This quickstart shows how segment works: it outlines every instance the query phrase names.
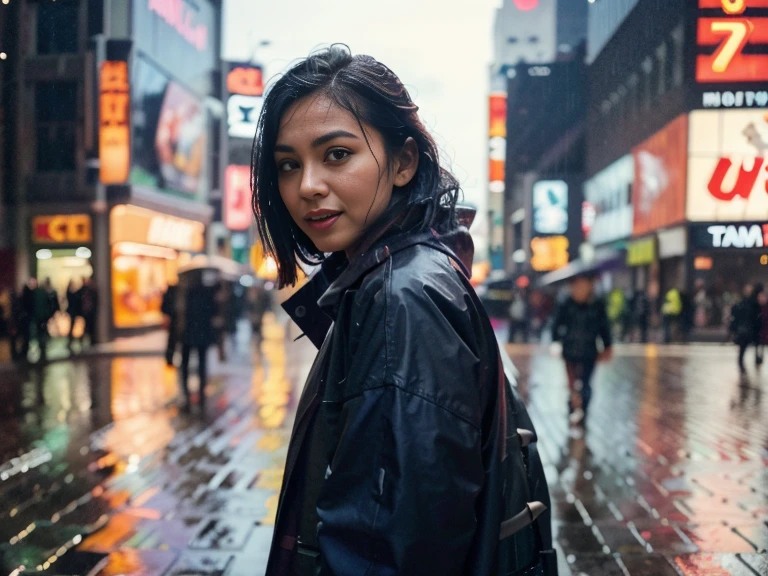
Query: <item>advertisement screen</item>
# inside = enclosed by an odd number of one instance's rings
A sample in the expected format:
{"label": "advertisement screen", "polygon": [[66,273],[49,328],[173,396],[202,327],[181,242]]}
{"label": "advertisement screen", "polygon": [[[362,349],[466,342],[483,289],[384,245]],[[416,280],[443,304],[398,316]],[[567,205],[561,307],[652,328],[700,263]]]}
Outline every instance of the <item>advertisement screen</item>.
{"label": "advertisement screen", "polygon": [[559,180],[548,180],[536,182],[533,187],[533,223],[534,231],[539,234],[565,234],[568,229],[568,186],[566,182]]}
{"label": "advertisement screen", "polygon": [[676,119],[633,150],[635,169],[632,196],[634,208],[634,235],[640,235],[682,222],[685,218],[686,162],[687,157],[688,119],[684,114]]}
{"label": "advertisement screen", "polygon": [[701,13],[697,23],[697,39],[698,53],[696,59],[696,80],[701,83],[744,82],[768,82],[768,18],[754,10],[768,7],[768,0],[699,0],[699,8],[707,10]]}
{"label": "advertisement screen", "polygon": [[635,167],[633,157],[627,154],[595,175],[584,183],[584,194],[587,205],[583,213],[582,229],[589,229],[585,233],[588,241],[594,245],[602,245],[631,236],[633,225],[633,208],[631,200],[631,190],[635,177]]}
{"label": "advertisement screen", "polygon": [[171,80],[145,59],[136,58],[133,105],[133,129],[131,183],[150,186],[195,195],[199,192],[205,167],[207,122],[206,112],[202,102],[189,91]]}
{"label": "advertisement screen", "polygon": [[690,138],[688,167],[687,216],[689,220],[705,222],[768,220],[768,173],[765,168],[768,163],[768,116],[765,110],[729,110],[725,111],[693,111],[690,116]]}
{"label": "advertisement screen", "polygon": [[[165,69],[173,71],[174,76],[187,86],[201,95],[211,93],[212,72],[217,68],[217,44],[221,42],[216,27],[216,10],[210,0],[133,0],[131,4],[132,16],[132,35],[135,51],[145,55]],[[113,17],[120,18],[121,14],[119,10],[113,10]]]}

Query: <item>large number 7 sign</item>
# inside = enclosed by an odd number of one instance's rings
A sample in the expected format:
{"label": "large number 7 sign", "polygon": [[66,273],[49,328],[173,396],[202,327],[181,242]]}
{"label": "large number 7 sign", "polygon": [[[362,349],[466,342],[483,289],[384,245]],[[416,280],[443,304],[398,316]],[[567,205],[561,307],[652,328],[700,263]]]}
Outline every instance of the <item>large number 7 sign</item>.
{"label": "large number 7 sign", "polygon": [[[768,18],[762,17],[746,18],[741,16],[747,8],[768,7],[768,0],[699,0],[699,8],[718,8],[722,10],[722,17],[699,17],[697,29],[697,46],[702,47],[717,46],[712,54],[701,54],[697,56],[696,67],[696,80],[703,83],[718,82],[748,82],[768,80],[768,53],[744,53],[746,45],[768,49]],[[767,50],[757,50],[763,52]]]}

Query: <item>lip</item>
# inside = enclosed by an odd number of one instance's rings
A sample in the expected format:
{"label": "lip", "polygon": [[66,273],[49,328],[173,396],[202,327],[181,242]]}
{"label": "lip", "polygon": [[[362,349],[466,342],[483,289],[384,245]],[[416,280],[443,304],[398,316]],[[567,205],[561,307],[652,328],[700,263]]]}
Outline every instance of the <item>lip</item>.
{"label": "lip", "polygon": [[[315,230],[326,230],[332,227],[338,220],[342,213],[341,211],[325,209],[312,211],[305,214],[305,221],[309,227]],[[310,220],[310,218],[317,218],[326,216],[335,215],[335,216],[322,220],[316,221]]]}

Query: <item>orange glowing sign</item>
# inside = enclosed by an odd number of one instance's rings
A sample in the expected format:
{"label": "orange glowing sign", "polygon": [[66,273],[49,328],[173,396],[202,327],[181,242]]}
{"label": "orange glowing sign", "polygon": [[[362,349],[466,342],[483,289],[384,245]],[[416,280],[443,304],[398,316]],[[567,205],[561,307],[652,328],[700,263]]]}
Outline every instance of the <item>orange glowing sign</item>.
{"label": "orange glowing sign", "polygon": [[492,93],[489,100],[489,136],[490,140],[489,163],[489,172],[490,190],[494,192],[503,192],[505,177],[506,143],[507,97],[506,93]]}
{"label": "orange glowing sign", "polygon": [[130,168],[130,132],[129,109],[130,101],[128,71],[128,64],[124,61],[107,61],[102,64],[100,74],[99,123],[99,139],[100,181],[104,184],[119,184],[127,181]]}
{"label": "orange glowing sign", "polygon": [[32,242],[39,244],[83,244],[92,242],[92,232],[90,215],[82,214],[69,214],[67,215],[53,215],[37,216],[32,219]]}
{"label": "orange glowing sign", "polygon": [[230,94],[237,94],[251,96],[263,96],[263,77],[261,68],[243,65],[237,65],[231,69],[227,75],[227,88]]}
{"label": "orange glowing sign", "polygon": [[768,81],[768,17],[751,17],[745,12],[752,8],[768,8],[768,0],[699,0],[699,9],[719,9],[723,14],[714,16],[707,15],[699,18],[697,28],[697,46],[706,49],[707,54],[698,54],[696,61],[696,81],[703,83],[736,82],[761,82]]}
{"label": "orange glowing sign", "polygon": [[569,240],[564,236],[551,236],[547,237],[536,237],[531,240],[531,248],[532,252],[531,263],[531,267],[536,271],[540,272],[557,270],[567,265],[569,261]]}

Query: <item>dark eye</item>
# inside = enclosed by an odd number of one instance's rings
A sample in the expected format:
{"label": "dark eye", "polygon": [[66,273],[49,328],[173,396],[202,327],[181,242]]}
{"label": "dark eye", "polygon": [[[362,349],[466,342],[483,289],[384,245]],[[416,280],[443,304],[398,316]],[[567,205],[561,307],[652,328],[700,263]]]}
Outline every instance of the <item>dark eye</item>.
{"label": "dark eye", "polygon": [[327,159],[338,162],[343,160],[350,155],[350,152],[344,149],[338,148],[329,151],[327,155]]}
{"label": "dark eye", "polygon": [[281,172],[288,172],[292,170],[296,167],[296,163],[290,160],[286,160],[279,163],[278,164],[278,171]]}

